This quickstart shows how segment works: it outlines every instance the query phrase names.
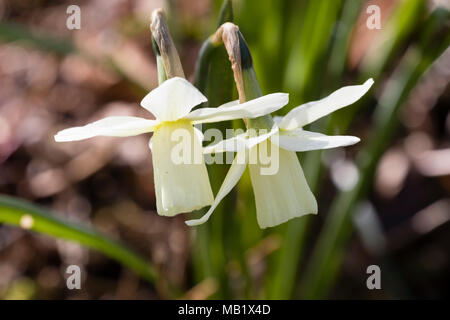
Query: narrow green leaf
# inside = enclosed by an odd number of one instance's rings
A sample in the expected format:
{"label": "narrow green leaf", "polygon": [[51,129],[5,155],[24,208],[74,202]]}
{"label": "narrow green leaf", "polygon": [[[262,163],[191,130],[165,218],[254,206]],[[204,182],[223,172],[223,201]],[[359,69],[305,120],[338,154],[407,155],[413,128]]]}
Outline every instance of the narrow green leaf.
{"label": "narrow green leaf", "polygon": [[234,16],[232,6],[232,1],[230,0],[224,0],[221,7],[218,20],[217,27],[220,27],[223,23],[227,22],[231,22],[234,20]]}
{"label": "narrow green leaf", "polygon": [[[211,42],[211,38],[208,38],[202,45],[200,49],[198,58],[196,63],[194,84],[201,92],[206,93],[207,82],[209,77],[209,71],[212,67],[214,71],[218,68],[223,70],[227,74],[232,74],[231,71],[226,62],[227,58],[225,51],[222,45],[216,45]],[[233,17],[232,0],[224,0],[220,10],[217,28],[226,22],[233,22]],[[224,98],[225,94],[219,92],[220,96]],[[232,99],[232,94],[228,94]]]}
{"label": "narrow green leaf", "polygon": [[143,278],[149,282],[154,282],[156,275],[156,271],[146,260],[110,238],[94,230],[83,225],[65,221],[53,215],[45,209],[32,204],[21,199],[2,195],[0,198],[0,223],[4,223],[12,225],[25,227],[25,222],[27,229],[53,237],[76,242],[87,247],[94,249],[130,268]]}
{"label": "narrow green leaf", "polygon": [[[236,228],[234,214],[236,210],[236,194],[233,190],[216,209],[214,214],[207,224],[196,227],[196,239],[193,252],[193,260],[194,272],[197,282],[209,278],[215,278],[218,282],[219,288],[213,298],[231,298],[228,275],[226,268],[227,262],[236,259],[243,264],[243,249],[233,249],[236,245],[240,245],[239,237],[234,236],[226,230]],[[203,44],[200,50],[196,65],[194,84],[208,99],[207,106],[216,107],[224,103],[234,100],[236,95],[234,87],[233,75],[226,51],[222,44],[214,44],[209,37]],[[229,165],[214,164],[207,166],[213,192],[217,193],[229,169]],[[232,22],[233,16],[231,1],[225,0],[222,4],[217,25],[219,26],[226,22]],[[220,130],[225,138],[225,130],[233,126],[231,120],[215,124],[205,124],[202,129],[215,128]],[[199,215],[206,213],[206,208],[192,214]],[[235,252],[238,256],[232,256]]]}

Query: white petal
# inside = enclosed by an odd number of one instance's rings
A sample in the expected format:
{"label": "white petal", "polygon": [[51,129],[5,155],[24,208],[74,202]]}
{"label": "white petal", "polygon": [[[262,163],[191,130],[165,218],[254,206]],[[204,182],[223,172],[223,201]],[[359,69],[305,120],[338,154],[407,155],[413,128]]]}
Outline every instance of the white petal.
{"label": "white petal", "polygon": [[247,131],[249,134],[250,138],[247,139],[247,148],[249,149],[273,136],[277,133],[279,132],[279,128],[277,126],[273,126],[271,130],[267,132],[267,130],[263,129],[248,129]]}
{"label": "white petal", "polygon": [[233,162],[215,199],[214,202],[210,208],[207,213],[200,218],[186,221],[187,226],[194,226],[202,224],[206,222],[209,218],[222,199],[229,193],[238,182],[245,170],[247,165],[247,157],[245,152],[238,152]]}
{"label": "white petal", "polygon": [[115,117],[108,117],[89,124],[84,126],[65,129],[57,133],[54,137],[56,142],[75,141],[86,139],[97,136],[118,136],[116,137],[132,136],[153,131],[155,127],[160,123],[156,120],[150,120],[136,117],[126,116],[117,116]]}
{"label": "white petal", "polygon": [[258,144],[266,140],[278,132],[278,127],[274,126],[270,131],[263,129],[248,129],[245,133],[237,135],[234,137],[220,141],[216,143],[203,148],[203,153],[206,154],[212,153],[231,152],[237,152],[242,151],[245,149],[249,149]]}
{"label": "white petal", "polygon": [[[295,152],[279,149],[279,158],[278,171],[272,175],[261,175],[261,168],[268,168],[259,163],[249,164],[250,175],[255,197],[258,224],[262,228],[272,227],[285,222],[293,218],[302,216],[308,214],[317,214],[317,202],[308,185],[298,159]],[[263,142],[268,144],[267,148],[270,148],[270,140]],[[250,152],[255,152],[257,148],[253,148]]]}
{"label": "white petal", "polygon": [[283,119],[279,125],[280,128],[286,130],[290,130],[304,126],[339,109],[352,104],[360,99],[370,88],[374,82],[373,79],[368,79],[364,84],[344,87],[334,92],[326,98],[317,101],[306,103],[291,110]]}
{"label": "white petal", "polygon": [[159,86],[146,95],[141,102],[141,106],[151,112],[158,120],[165,121],[174,121],[182,118],[188,114],[194,106],[207,101],[207,98],[187,80],[179,77],[175,77],[165,81]]}
{"label": "white petal", "polygon": [[203,153],[206,154],[214,153],[231,152],[237,152],[242,151],[246,149],[248,134],[246,131],[245,133],[237,135],[234,137],[217,142],[203,148]]}
{"label": "white petal", "polygon": [[235,102],[231,102],[216,108],[201,108],[193,111],[186,116],[186,118],[194,122],[192,123],[205,123],[216,122],[235,119],[246,118],[254,118],[268,114],[280,109],[288,103],[289,99],[289,95],[285,93],[275,93],[267,95],[239,104]]}
{"label": "white petal", "polygon": [[282,148],[287,150],[299,152],[323,149],[327,149],[351,145],[358,143],[361,140],[357,137],[351,136],[329,136],[319,133],[308,131],[301,129],[294,129],[296,130],[282,131],[278,137],[278,143],[275,138],[271,141],[277,144]]}
{"label": "white petal", "polygon": [[[151,140],[151,146],[153,162],[155,190],[158,214],[165,216],[173,216],[180,213],[193,211],[212,204],[214,200],[201,148],[201,142],[192,125],[187,122],[164,123],[155,131]],[[185,133],[184,138],[179,139],[178,132]],[[184,155],[186,157],[185,161],[179,161]]]}

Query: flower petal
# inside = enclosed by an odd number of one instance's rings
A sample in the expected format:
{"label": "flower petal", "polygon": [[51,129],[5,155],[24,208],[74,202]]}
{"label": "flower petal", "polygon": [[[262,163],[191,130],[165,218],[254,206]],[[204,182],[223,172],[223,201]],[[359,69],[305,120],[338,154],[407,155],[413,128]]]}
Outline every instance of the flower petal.
{"label": "flower petal", "polygon": [[229,193],[238,182],[245,170],[247,165],[247,160],[246,152],[238,152],[235,157],[231,166],[218,193],[215,198],[214,202],[210,208],[207,213],[200,218],[186,221],[187,226],[194,226],[202,224],[206,222],[209,218],[222,199]]}
{"label": "flower petal", "polygon": [[281,108],[287,104],[289,100],[289,95],[285,93],[273,93],[239,104],[233,101],[216,108],[202,108],[195,110],[188,114],[185,118],[190,120],[194,123],[206,123],[223,121],[244,118],[253,118],[265,115],[273,112]]}
{"label": "flower petal", "polygon": [[[261,174],[263,168],[267,167],[260,162],[254,163],[249,162],[250,177],[254,192],[258,223],[261,228],[273,227],[296,217],[300,217],[307,214],[316,214],[318,209],[316,200],[308,185],[298,159],[295,152],[279,149],[278,160],[278,170],[275,174],[269,175]],[[262,143],[267,143],[267,149],[271,148],[269,139]],[[257,147],[249,151],[251,152],[257,152]],[[249,158],[252,159],[251,153]]]}
{"label": "flower petal", "polygon": [[352,104],[361,98],[370,88],[374,82],[373,79],[368,79],[364,84],[344,87],[334,92],[326,98],[316,101],[304,104],[293,109],[284,117],[279,125],[280,129],[290,130],[304,126],[339,109]]}
{"label": "flower petal", "polygon": [[119,136],[117,137],[132,136],[153,131],[155,127],[160,122],[156,120],[150,120],[136,117],[126,116],[116,116],[114,117],[108,117],[83,126],[70,128],[58,132],[54,137],[56,142],[75,141],[82,140],[97,136]]}
{"label": "flower petal", "polygon": [[206,154],[214,153],[231,152],[237,152],[242,151],[246,149],[248,134],[247,132],[240,134],[228,139],[222,140],[216,143],[214,143],[203,148],[203,153]]}
{"label": "flower petal", "polygon": [[273,138],[272,142],[279,145],[279,147],[287,150],[299,152],[323,149],[327,149],[351,145],[358,143],[361,140],[357,137],[351,136],[342,136],[338,135],[334,136],[328,136],[320,133],[308,131],[301,129],[295,129],[297,130],[281,131],[278,137],[278,142]]}
{"label": "flower petal", "polygon": [[168,216],[173,216],[181,213],[193,211],[212,204],[214,199],[201,147],[201,142],[192,125],[188,122],[171,122],[164,123],[154,132],[150,146],[152,154],[154,173],[155,192],[157,203],[157,210],[159,215]]}
{"label": "flower petal", "polygon": [[263,129],[248,129],[245,133],[237,135],[234,137],[220,141],[216,143],[203,148],[203,154],[226,152],[237,152],[242,151],[245,149],[249,149],[258,144],[266,140],[278,132],[278,127],[274,126],[269,132]]}
{"label": "flower petal", "polygon": [[277,133],[279,132],[279,128],[276,125],[272,127],[272,128],[268,133],[267,130],[263,129],[253,129],[251,128],[246,131],[248,132],[250,137],[247,141],[247,148],[249,149],[273,136]]}
{"label": "flower petal", "polygon": [[158,120],[165,121],[174,121],[182,118],[188,114],[193,107],[207,101],[207,98],[187,80],[179,77],[175,77],[165,81],[159,86],[146,95],[141,102],[141,106],[151,112]]}

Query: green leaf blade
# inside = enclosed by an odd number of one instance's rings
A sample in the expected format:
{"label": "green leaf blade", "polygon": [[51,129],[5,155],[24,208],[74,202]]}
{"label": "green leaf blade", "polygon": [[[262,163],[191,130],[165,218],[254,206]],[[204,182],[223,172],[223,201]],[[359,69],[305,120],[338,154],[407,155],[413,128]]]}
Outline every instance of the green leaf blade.
{"label": "green leaf blade", "polygon": [[152,282],[156,279],[156,271],[147,261],[121,244],[103,235],[91,228],[75,223],[65,221],[53,215],[41,207],[36,206],[23,200],[16,198],[2,195],[0,198],[0,223],[4,223],[17,226],[23,226],[23,217],[26,216],[30,224],[26,229],[57,238],[76,242],[82,245],[98,251],[126,266],[133,270],[147,281]]}

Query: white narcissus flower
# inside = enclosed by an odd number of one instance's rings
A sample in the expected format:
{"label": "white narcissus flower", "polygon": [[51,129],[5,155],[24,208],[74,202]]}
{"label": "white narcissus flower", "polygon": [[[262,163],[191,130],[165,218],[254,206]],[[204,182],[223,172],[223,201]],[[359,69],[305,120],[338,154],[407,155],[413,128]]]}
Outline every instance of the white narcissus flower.
{"label": "white narcissus flower", "polygon": [[[318,210],[316,200],[309,187],[295,152],[332,148],[351,145],[361,141],[355,136],[329,136],[314,132],[303,130],[302,127],[339,109],[354,103],[362,97],[372,86],[374,80],[370,79],[361,85],[344,87],[336,91],[324,99],[304,104],[293,109],[284,117],[276,117],[274,126],[269,132],[255,137],[251,135],[249,131],[245,133],[204,148],[204,153],[215,153],[228,151],[237,152],[236,156],[219,191],[213,204],[207,213],[199,219],[185,221],[188,225],[192,226],[201,224],[207,221],[219,203],[231,190],[238,182],[248,164],[255,197],[258,224],[262,228],[276,226],[293,218],[302,216],[306,214],[316,214]],[[278,171],[274,174],[264,174],[262,170],[267,169],[260,159],[260,152],[257,156],[259,148],[278,154]],[[253,163],[248,160],[253,158],[257,160]]]}
{"label": "white narcissus flower", "polygon": [[[202,108],[192,111],[193,107],[207,101],[204,95],[185,79],[174,77],[164,82],[158,87],[152,91],[141,101],[141,105],[155,116],[156,120],[151,120],[128,116],[108,117],[84,126],[71,128],[60,131],[54,136],[57,142],[81,140],[97,136],[132,136],[149,132],[154,132],[150,145],[153,161],[155,189],[158,215],[173,216],[180,213],[192,211],[212,204],[214,200],[203,156],[201,145],[203,134],[193,126],[194,124],[215,122],[243,118],[251,118],[258,117],[277,110],[288,103],[288,94],[278,93],[268,95],[240,104],[236,101],[231,102],[215,108]],[[181,145],[183,156],[188,155],[182,163],[174,162],[173,151]],[[188,139],[178,139],[186,133],[190,134]]]}

